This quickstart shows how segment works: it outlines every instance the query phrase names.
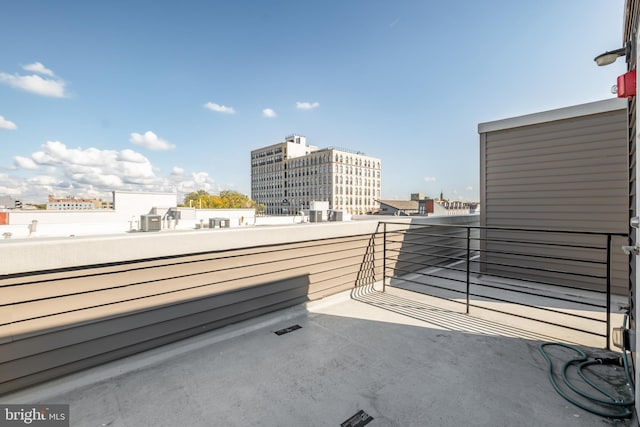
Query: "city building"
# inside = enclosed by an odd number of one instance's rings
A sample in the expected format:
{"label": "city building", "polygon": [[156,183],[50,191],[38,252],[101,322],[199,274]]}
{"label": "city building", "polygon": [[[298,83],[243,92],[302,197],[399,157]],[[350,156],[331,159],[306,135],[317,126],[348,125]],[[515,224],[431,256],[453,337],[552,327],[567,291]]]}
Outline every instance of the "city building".
{"label": "city building", "polygon": [[479,203],[456,200],[424,199],[419,202],[419,214],[440,215],[466,215],[479,213],[478,212]]}
{"label": "city building", "polygon": [[100,199],[88,199],[71,197],[63,198],[57,198],[53,195],[49,195],[46,207],[47,210],[83,210],[106,209],[113,209],[113,203],[108,201],[104,201]]}
{"label": "city building", "polygon": [[330,210],[340,210],[352,214],[364,214],[378,210],[381,184],[381,159],[368,156],[361,152],[334,147],[323,148],[307,145],[305,136],[291,135],[281,142],[251,151],[251,178],[252,184],[251,197],[255,201],[266,206],[265,213],[269,215],[280,215],[295,214],[310,207],[312,201],[328,201]]}
{"label": "city building", "polygon": [[421,193],[411,193],[411,200],[379,200],[380,206],[379,214],[384,215],[407,216],[419,215],[423,216],[430,215],[440,216],[445,215],[464,215],[475,214],[478,209],[478,203],[461,201],[453,201],[442,199],[433,199],[426,197]]}
{"label": "city building", "polygon": [[379,200],[380,208],[377,214],[384,215],[407,216],[418,215],[419,210],[419,202],[415,200]]}
{"label": "city building", "polygon": [[10,196],[0,196],[0,209],[11,209],[16,208],[16,201]]}

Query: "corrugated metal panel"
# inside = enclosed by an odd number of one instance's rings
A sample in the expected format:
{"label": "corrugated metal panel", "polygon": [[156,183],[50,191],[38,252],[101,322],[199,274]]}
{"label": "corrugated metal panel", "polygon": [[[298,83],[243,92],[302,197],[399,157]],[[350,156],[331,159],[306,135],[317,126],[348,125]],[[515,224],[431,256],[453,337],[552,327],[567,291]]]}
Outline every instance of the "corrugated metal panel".
{"label": "corrugated metal panel", "polygon": [[258,315],[352,288],[356,283],[371,282],[381,275],[381,266],[362,260],[380,258],[381,244],[370,234],[272,246],[137,261],[126,263],[78,268],[64,272],[57,271],[15,275],[0,280],[0,394],[48,379]]}
{"label": "corrugated metal panel", "polygon": [[[596,232],[627,233],[628,226],[629,184],[627,138],[627,112],[623,109],[499,130],[481,134],[481,225],[489,227],[504,227],[568,230]],[[627,293],[628,262],[622,251],[613,249],[612,254],[612,283],[615,293]],[[536,267],[535,262],[508,255],[489,253],[481,255],[483,261]],[[509,250],[508,245],[483,241],[483,249],[494,252]],[[563,281],[562,275],[527,273],[541,280]],[[513,273],[514,269],[487,264],[487,271]],[[587,280],[582,284],[592,287],[603,286],[600,280]],[[570,243],[570,235],[556,236],[557,241]],[[585,270],[584,266],[566,264],[558,267]],[[550,255],[561,256],[564,249],[548,250]],[[625,244],[624,239],[616,238],[615,245]],[[491,238],[496,232],[487,231],[483,236]],[[535,254],[533,246],[524,252]]]}
{"label": "corrugated metal panel", "polygon": [[[410,231],[410,234],[387,232],[387,275],[394,276],[400,276],[421,271],[428,265],[433,266],[440,266],[449,264],[464,257],[466,253],[466,228],[440,227],[436,225],[431,227],[419,228]],[[478,234],[476,229],[473,234]]]}
{"label": "corrugated metal panel", "polygon": [[[576,287],[595,289],[604,292],[606,288],[605,272],[607,239],[606,235],[575,235],[559,233],[538,233],[492,230],[487,230],[486,237],[491,240],[483,242],[483,250],[487,251],[486,260],[489,264],[484,271],[518,277],[525,275],[527,279]],[[628,289],[628,268],[626,256],[612,256],[611,275],[612,292],[625,295]],[[613,236],[611,244],[612,254],[621,253],[620,247],[626,243],[626,237]],[[539,246],[528,243],[517,243],[517,241],[536,242],[548,242],[554,245],[568,245],[566,246]],[[541,269],[526,272],[526,268]],[[559,257],[552,260],[548,257]],[[559,229],[563,227],[549,227]]]}
{"label": "corrugated metal panel", "polygon": [[[636,127],[637,109],[637,97],[631,97],[628,102],[628,153],[629,175],[629,218],[638,216],[637,207],[637,184],[636,180],[637,168],[637,148],[636,139],[637,131]],[[624,34],[624,41],[636,44],[634,39],[638,30],[638,23],[640,15],[640,2],[636,0],[630,0],[626,2],[626,14]],[[630,328],[637,329],[637,274],[638,276],[636,261],[635,257],[629,257],[629,278],[630,296],[629,300],[630,308]],[[629,71],[637,69],[637,53],[633,52],[627,59],[627,67]],[[637,245],[636,231],[629,227],[629,236],[631,245]],[[634,366],[637,366],[637,353],[633,352]],[[639,48],[635,46],[636,51]]]}

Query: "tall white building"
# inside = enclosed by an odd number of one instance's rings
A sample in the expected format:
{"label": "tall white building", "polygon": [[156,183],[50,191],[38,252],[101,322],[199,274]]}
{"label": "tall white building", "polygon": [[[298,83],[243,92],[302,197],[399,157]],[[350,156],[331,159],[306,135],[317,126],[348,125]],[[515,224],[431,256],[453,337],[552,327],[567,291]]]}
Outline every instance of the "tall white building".
{"label": "tall white building", "polygon": [[361,152],[332,147],[322,149],[306,144],[306,138],[298,135],[290,135],[282,142],[251,151],[251,177],[252,184],[251,197],[255,202],[266,205],[266,213],[272,215],[296,213],[303,209],[309,209],[312,201],[325,201],[329,203],[329,209],[340,210],[353,214],[361,214],[378,210],[381,184],[381,160],[367,155]]}

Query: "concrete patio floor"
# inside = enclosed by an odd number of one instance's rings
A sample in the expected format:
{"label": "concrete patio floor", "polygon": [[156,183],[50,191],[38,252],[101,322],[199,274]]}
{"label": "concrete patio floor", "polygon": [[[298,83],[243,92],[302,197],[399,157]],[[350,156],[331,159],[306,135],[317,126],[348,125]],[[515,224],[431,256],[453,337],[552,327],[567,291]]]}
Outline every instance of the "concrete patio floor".
{"label": "concrete patio floor", "polygon": [[[339,426],[361,410],[374,419],[367,426],[576,426],[631,425],[630,421],[612,420],[594,415],[573,406],[556,394],[547,378],[546,365],[538,350],[539,343],[555,337],[466,315],[444,307],[441,300],[388,286],[384,294],[370,289],[340,294],[315,302],[266,315],[1,397],[1,403],[70,403],[71,426]],[[597,380],[620,381],[622,369],[607,366],[595,373]],[[573,356],[571,352],[553,352],[557,365]],[[282,335],[274,332],[294,325],[302,327]],[[591,355],[608,355],[604,350],[584,348]]]}
{"label": "concrete patio floor", "polygon": [[[489,274],[472,271],[470,277],[470,315],[503,324],[517,324],[519,328],[551,337],[555,340],[594,347],[604,347],[606,343],[606,294],[603,288],[601,292],[536,283],[510,278],[497,277]],[[458,262],[443,268],[427,268],[419,272],[397,277],[389,278],[388,282],[394,287],[413,291],[417,293],[439,297],[433,304],[456,311],[465,311],[466,275],[464,271],[449,269],[463,263]],[[610,332],[623,324],[624,313],[618,308],[628,304],[628,296],[611,294],[610,299]],[[420,298],[414,294],[411,298],[419,302]],[[611,339],[609,348],[615,348]],[[447,300],[458,301],[453,303]]]}

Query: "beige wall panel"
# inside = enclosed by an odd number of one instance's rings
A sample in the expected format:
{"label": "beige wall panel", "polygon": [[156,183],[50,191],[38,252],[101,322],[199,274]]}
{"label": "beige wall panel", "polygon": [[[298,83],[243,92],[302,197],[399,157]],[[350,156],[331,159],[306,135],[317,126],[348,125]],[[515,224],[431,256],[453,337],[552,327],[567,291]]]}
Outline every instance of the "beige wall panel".
{"label": "beige wall panel", "polygon": [[4,362],[15,358],[19,358],[48,350],[97,339],[103,336],[113,335],[132,329],[149,326],[160,321],[183,317],[196,313],[206,311],[275,293],[283,292],[296,288],[308,289],[308,277],[302,276],[250,288],[225,293],[210,297],[159,307],[149,310],[125,313],[119,316],[103,317],[89,323],[76,323],[67,328],[62,328],[55,330],[40,329],[37,334],[22,337],[9,345],[0,346],[0,361]]}
{"label": "beige wall panel", "polygon": [[[327,262],[335,260],[336,253],[340,253],[342,260],[359,260],[365,252],[361,242],[340,243],[323,247],[324,253],[319,253],[319,248],[296,249],[296,258],[274,260],[275,253],[247,255],[240,258],[234,257],[233,262],[229,262],[229,257],[194,263],[174,263],[170,265],[95,277],[88,281],[84,278],[70,279],[63,282],[57,281],[55,287],[47,283],[16,285],[0,289],[0,298],[4,298],[9,303],[47,298],[58,298],[67,311],[85,306],[87,294],[93,296],[102,304],[106,304],[156,293],[166,292],[210,284],[214,284],[252,275],[251,270],[256,269],[260,275],[270,271],[279,272],[301,268],[311,268],[315,265],[323,266]],[[43,315],[57,312],[56,301],[44,300],[32,303],[35,311]],[[109,294],[109,290],[118,291],[110,298],[104,296]],[[73,296],[72,294],[81,292],[81,295]],[[286,254],[278,251],[279,256]],[[353,247],[359,243],[359,247]]]}
{"label": "beige wall panel", "polygon": [[[297,299],[289,300],[246,312],[240,312],[233,310],[236,314],[232,316],[204,324],[199,324],[194,327],[151,339],[134,342],[126,347],[108,347],[102,352],[93,357],[84,359],[71,363],[56,365],[51,364],[51,359],[47,358],[41,368],[48,368],[44,370],[27,369],[28,375],[17,378],[0,383],[0,395],[12,391],[68,374],[117,359],[192,336],[206,332],[226,325],[244,320],[304,302],[306,298],[302,297]],[[33,364],[23,360],[15,363],[25,363],[33,368]],[[85,343],[85,345],[92,345],[92,343]],[[0,369],[4,369],[1,364]]]}
{"label": "beige wall panel", "polygon": [[[627,233],[628,217],[627,116],[626,109],[616,106],[614,110],[559,120],[497,130],[481,134],[481,192],[482,196],[481,224],[490,227],[506,227],[573,230],[620,233]],[[628,259],[618,248],[627,242],[625,237],[614,237],[612,244],[612,285],[617,293],[625,293]],[[572,271],[593,272],[597,270],[596,266],[581,266],[555,261],[544,263],[531,259],[516,259],[512,256],[496,254],[483,254],[483,259],[495,262],[513,262],[525,266],[547,265],[551,268],[568,268]],[[499,251],[518,250],[517,246],[504,243],[483,243],[483,248]],[[550,281],[567,279],[547,273],[535,273],[536,277]],[[547,249],[543,250],[551,255],[562,256],[572,249]],[[558,242],[569,242],[577,236],[557,235],[549,238]],[[499,272],[515,273],[515,269],[508,267],[487,267]],[[595,279],[585,279],[586,285],[591,288],[600,286]],[[535,255],[541,251],[534,247],[526,249]],[[517,239],[518,233],[511,233],[511,239]],[[585,251],[573,250],[577,255]]]}
{"label": "beige wall panel", "polygon": [[[353,288],[358,280],[371,281],[372,270],[381,277],[382,239],[373,239],[371,234],[366,234],[245,249],[170,257],[136,262],[70,269],[65,272],[57,271],[10,275],[0,280],[0,295],[8,304],[0,308],[0,393],[117,357],[139,351],[262,313]],[[377,259],[379,265],[371,266],[366,263],[372,258]]]}

